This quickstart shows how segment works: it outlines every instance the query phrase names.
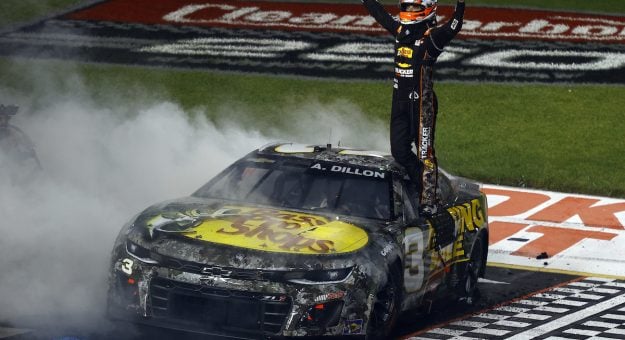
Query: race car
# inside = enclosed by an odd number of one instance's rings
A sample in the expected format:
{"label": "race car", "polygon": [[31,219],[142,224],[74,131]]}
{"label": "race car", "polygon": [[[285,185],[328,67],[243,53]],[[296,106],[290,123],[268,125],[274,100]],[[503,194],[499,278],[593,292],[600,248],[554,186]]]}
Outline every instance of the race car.
{"label": "race car", "polygon": [[274,143],[257,149],[232,164],[190,196],[153,205],[140,213],[123,227],[114,245],[110,270],[107,313],[110,318],[190,332],[251,339],[288,337],[355,336],[377,339],[389,338],[400,313],[423,310],[439,297],[446,296],[459,303],[472,303],[477,295],[476,280],[484,275],[488,243],[487,202],[478,185],[440,171],[438,197],[443,208],[432,217],[419,216],[414,185],[401,166],[387,153],[328,145],[309,145],[290,143]]}

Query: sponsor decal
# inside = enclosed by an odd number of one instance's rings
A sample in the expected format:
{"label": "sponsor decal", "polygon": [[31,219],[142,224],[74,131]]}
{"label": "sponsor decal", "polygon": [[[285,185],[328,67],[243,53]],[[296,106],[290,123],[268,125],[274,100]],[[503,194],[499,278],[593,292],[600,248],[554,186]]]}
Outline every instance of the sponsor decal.
{"label": "sponsor decal", "polygon": [[[150,0],[109,0],[67,15],[65,18],[73,20],[103,21],[150,24],[162,24],[241,28],[308,31],[345,32],[362,33],[378,35],[388,33],[376,23],[361,4],[300,3],[280,2],[259,2],[253,3],[222,1],[172,1],[156,5]],[[460,37],[464,38],[489,39],[528,39],[554,41],[599,42],[620,43],[625,41],[625,18],[603,15],[520,9],[510,9],[480,7],[479,10],[467,11]],[[443,22],[451,17],[454,7],[439,5],[437,11],[439,15],[438,21]],[[397,14],[397,6],[386,6],[387,11]]]}
{"label": "sponsor decal", "polygon": [[137,51],[153,54],[160,53],[178,55],[195,55],[210,56],[252,58],[258,58],[267,59],[280,57],[285,51],[294,52],[309,49],[315,45],[302,41],[284,41],[273,39],[235,38],[227,38],[210,37],[206,38],[198,38],[186,40],[182,40],[168,44],[156,45],[141,48]]}
{"label": "sponsor decal", "polygon": [[242,3],[221,1],[204,1],[200,3],[189,1],[171,1],[154,6],[153,2],[149,0],[110,0],[70,15],[66,18],[77,20],[96,20],[150,24],[166,24],[240,28],[319,31],[362,32],[370,31],[373,26],[378,32],[380,29],[373,18],[366,13],[363,6],[351,5],[316,4],[277,2]]}
{"label": "sponsor decal", "polygon": [[412,69],[407,69],[397,68],[396,66],[395,71],[396,75],[400,77],[407,78],[412,78],[414,73],[414,70]]}
{"label": "sponsor decal", "polygon": [[425,127],[421,129],[421,142],[419,150],[420,150],[420,159],[424,159],[428,157],[428,150],[430,146],[430,140],[431,128],[427,127]]}
{"label": "sponsor decal", "polygon": [[[618,53],[590,51],[586,52],[558,51],[540,51],[523,49],[525,50],[507,50],[485,54],[481,56],[471,59],[471,64],[477,66],[491,66],[510,69],[525,69],[544,70],[553,69],[561,71],[576,71],[605,70],[623,68],[625,65],[625,54]],[[573,59],[576,58],[580,61],[575,63],[559,62],[553,62],[553,60],[559,60]]]}
{"label": "sponsor decal", "polygon": [[451,29],[454,30],[456,30],[457,26],[459,22],[457,19],[453,19],[453,21],[451,25]]}
{"label": "sponsor decal", "polygon": [[489,261],[502,264],[528,266],[602,275],[625,276],[625,256],[623,244],[625,244],[625,200],[619,199],[531,190],[485,185],[482,190],[488,196],[489,212]]}
{"label": "sponsor decal", "polygon": [[364,332],[363,325],[363,320],[361,319],[356,319],[352,320],[346,320],[344,321],[343,334],[346,335],[360,334]]}
{"label": "sponsor decal", "polygon": [[425,169],[429,171],[435,170],[434,169],[434,164],[431,158],[427,158],[423,160],[423,164]]}
{"label": "sponsor decal", "polygon": [[351,166],[332,165],[323,163],[314,163],[309,169],[323,171],[338,172],[346,174],[351,175],[384,179],[386,174],[385,172]]}
{"label": "sponsor decal", "polygon": [[148,222],[148,227],[156,228],[164,232],[176,232],[189,238],[238,247],[274,252],[306,254],[324,254],[349,252],[357,250],[366,245],[368,241],[368,235],[363,229],[351,224],[315,215],[268,209],[228,206],[213,212],[195,212],[191,214],[178,213],[167,216],[159,215]]}
{"label": "sponsor decal", "polygon": [[[0,55],[155,66],[192,68],[319,77],[370,79],[388,79],[394,72],[393,58],[396,53],[411,54],[410,49],[395,51],[391,36],[378,26],[360,5],[263,2],[254,4],[215,2],[194,3],[183,0],[155,5],[145,0],[113,0],[102,2],[78,11],[0,34]],[[466,81],[568,83],[574,82],[622,84],[625,76],[625,18],[560,12],[480,8],[479,12],[469,10],[461,32],[438,58],[435,70],[436,80]],[[440,5],[441,21],[450,16],[453,8]]]}
{"label": "sponsor decal", "polygon": [[474,199],[469,202],[462,205],[452,207],[448,209],[448,210],[457,224],[461,225],[462,230],[466,230],[470,232],[474,232],[479,229],[483,227],[486,222],[484,208],[480,199]]}
{"label": "sponsor decal", "polygon": [[393,250],[393,245],[389,243],[381,250],[380,254],[385,257],[386,256]]}
{"label": "sponsor decal", "polygon": [[411,48],[403,47],[399,47],[397,51],[397,55],[402,57],[411,58],[412,58],[413,54],[413,50]]}
{"label": "sponsor decal", "polygon": [[474,233],[486,225],[485,210],[482,199],[474,199],[467,203],[447,209],[455,223],[454,230],[454,241],[438,250],[433,244],[436,232],[431,222],[427,222],[429,227],[426,231],[418,228],[408,228],[404,241],[405,259],[404,279],[406,291],[413,292],[420,290],[426,282],[431,282],[431,278],[441,274],[441,270],[455,263],[466,259],[466,253],[464,243],[465,232]]}
{"label": "sponsor decal", "polygon": [[338,292],[333,292],[324,294],[316,297],[314,300],[316,302],[322,302],[331,300],[335,300],[343,298],[346,294],[346,292],[344,291],[336,291]]}
{"label": "sponsor decal", "polygon": [[[450,252],[449,258],[445,261],[461,258],[465,256],[464,237],[465,232],[475,232],[480,229],[483,228],[486,223],[485,212],[485,208],[481,199],[474,199],[462,205],[452,207],[448,209],[455,223],[455,228],[457,237],[453,244],[453,249]],[[437,261],[433,260],[434,264]]]}

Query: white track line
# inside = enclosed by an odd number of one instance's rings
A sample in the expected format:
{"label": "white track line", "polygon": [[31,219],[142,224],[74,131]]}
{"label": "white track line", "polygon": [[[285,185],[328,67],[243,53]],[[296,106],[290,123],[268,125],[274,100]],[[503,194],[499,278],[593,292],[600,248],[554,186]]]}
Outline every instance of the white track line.
{"label": "white track line", "polygon": [[537,327],[515,335],[508,338],[510,340],[523,340],[538,337],[560,328],[568,326],[578,321],[599,313],[603,312],[621,304],[625,303],[625,294],[622,294],[611,299],[588,307],[575,313],[569,314],[542,325]]}

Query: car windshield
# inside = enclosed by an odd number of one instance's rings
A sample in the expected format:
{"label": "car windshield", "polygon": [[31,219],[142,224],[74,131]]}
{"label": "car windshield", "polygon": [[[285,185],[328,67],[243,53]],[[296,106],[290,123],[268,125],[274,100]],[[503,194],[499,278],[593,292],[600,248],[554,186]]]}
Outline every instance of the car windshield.
{"label": "car windshield", "polygon": [[283,162],[261,163],[243,161],[233,165],[196,192],[194,196],[223,199],[233,201],[267,205],[276,207],[328,212],[344,215],[383,220],[389,220],[392,216],[390,176],[384,172],[353,166],[338,165],[333,163],[287,164]]}

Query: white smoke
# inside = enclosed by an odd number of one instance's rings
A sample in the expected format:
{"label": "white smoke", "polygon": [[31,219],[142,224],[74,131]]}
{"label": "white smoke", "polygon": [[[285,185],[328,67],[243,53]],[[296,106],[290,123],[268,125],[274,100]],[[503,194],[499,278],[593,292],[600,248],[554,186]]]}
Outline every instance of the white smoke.
{"label": "white smoke", "polygon": [[110,251],[119,229],[130,217],[149,205],[167,199],[188,195],[232,162],[255,148],[274,140],[291,140],[296,142],[324,144],[328,142],[378,149],[387,149],[387,122],[370,121],[364,117],[357,105],[339,101],[329,104],[311,102],[295,108],[274,126],[285,126],[262,132],[243,127],[237,122],[224,119],[214,124],[196,111],[193,119],[176,104],[166,101],[143,104],[132,114],[128,114],[127,107],[138,105],[119,103],[105,107],[92,101],[90,95],[65,89],[61,94],[55,93],[47,103],[32,105],[25,99],[21,99],[22,111],[13,121],[32,138],[44,170],[39,178],[17,184],[0,175],[0,321],[19,320],[23,318],[44,316],[52,318],[71,315],[74,319],[64,321],[75,326],[100,322],[105,304],[106,282]]}

